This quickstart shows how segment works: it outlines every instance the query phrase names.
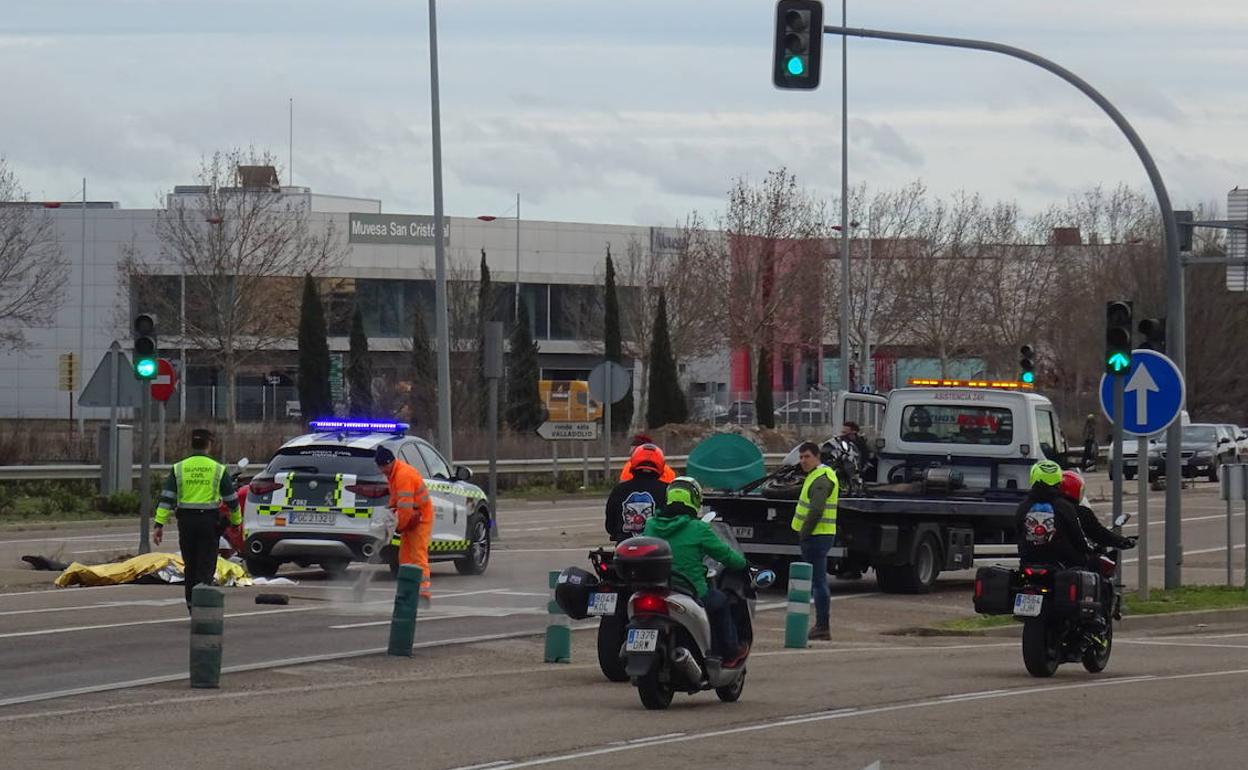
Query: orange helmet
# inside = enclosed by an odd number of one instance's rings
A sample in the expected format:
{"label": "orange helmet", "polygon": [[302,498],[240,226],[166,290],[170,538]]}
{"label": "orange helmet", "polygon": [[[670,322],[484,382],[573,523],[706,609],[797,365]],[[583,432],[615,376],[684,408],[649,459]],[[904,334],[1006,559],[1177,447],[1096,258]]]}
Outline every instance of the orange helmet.
{"label": "orange helmet", "polygon": [[657,445],[650,443],[645,443],[634,448],[630,456],[630,463],[633,470],[647,470],[656,474],[660,474],[666,465],[664,452]]}
{"label": "orange helmet", "polygon": [[1072,470],[1063,471],[1059,489],[1060,494],[1077,504],[1082,501],[1084,489],[1084,480],[1078,473]]}

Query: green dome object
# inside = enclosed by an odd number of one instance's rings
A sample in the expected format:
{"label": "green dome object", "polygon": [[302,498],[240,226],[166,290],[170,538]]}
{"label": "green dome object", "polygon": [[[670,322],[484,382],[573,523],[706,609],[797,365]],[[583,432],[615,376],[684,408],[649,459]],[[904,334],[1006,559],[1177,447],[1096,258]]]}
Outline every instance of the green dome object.
{"label": "green dome object", "polygon": [[709,437],[698,444],[689,454],[686,473],[693,477],[707,489],[737,490],[765,475],[763,454],[750,440],[740,435],[728,433],[720,433]]}

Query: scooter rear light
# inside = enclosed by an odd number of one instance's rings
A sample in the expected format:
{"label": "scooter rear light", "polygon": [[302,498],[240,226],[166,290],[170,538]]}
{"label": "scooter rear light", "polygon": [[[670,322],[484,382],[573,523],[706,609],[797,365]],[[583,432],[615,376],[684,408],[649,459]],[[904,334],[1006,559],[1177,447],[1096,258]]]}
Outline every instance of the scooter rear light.
{"label": "scooter rear light", "polygon": [[253,479],[248,487],[248,494],[261,495],[268,494],[278,489],[281,485],[272,480]]}
{"label": "scooter rear light", "polygon": [[660,614],[665,615],[669,614],[666,600],[664,596],[657,594],[640,594],[633,599],[632,605],[634,614]]}

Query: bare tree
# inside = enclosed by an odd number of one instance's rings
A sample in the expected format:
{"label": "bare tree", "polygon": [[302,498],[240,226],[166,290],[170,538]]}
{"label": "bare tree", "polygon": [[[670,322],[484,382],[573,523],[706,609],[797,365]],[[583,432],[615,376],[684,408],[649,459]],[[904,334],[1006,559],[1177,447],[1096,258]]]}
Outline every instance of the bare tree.
{"label": "bare tree", "polygon": [[0,157],[0,349],[25,349],[28,344],[24,333],[27,328],[48,326],[62,303],[68,268],[57,239],[54,222],[46,213],[29,203],[14,174]]}
{"label": "bare tree", "polygon": [[729,193],[727,209],[719,220],[719,232],[703,231],[698,245],[707,283],[701,306],[713,316],[731,344],[749,348],[756,369],[755,396],[759,422],[772,424],[771,361],[779,343],[805,350],[821,348],[823,320],[817,310],[824,294],[827,255],[825,210],[821,202],[798,185],[794,175],[783,168],[770,172],[760,184],[739,178]]}
{"label": "bare tree", "polygon": [[[201,351],[222,368],[227,388],[226,420],[234,424],[236,377],[241,368],[264,353],[290,343],[298,320],[300,275],[319,275],[340,261],[344,252],[331,220],[318,228],[305,198],[281,193],[272,155],[236,149],[217,153],[203,160],[198,177],[200,188],[193,193],[168,196],[166,207],[158,211],[155,229],[160,252],[153,257],[132,246],[121,264],[124,287],[162,319],[181,319],[181,325],[162,323],[163,331],[173,327],[183,344]],[[185,313],[178,296],[160,276],[185,276]]]}
{"label": "bare tree", "polygon": [[[454,258],[448,259],[446,270],[447,286],[448,332],[450,343],[451,375],[451,399],[454,423],[463,426],[480,424],[481,401],[474,396],[479,390],[478,350],[479,344],[479,299],[478,295],[480,271],[468,254],[460,249]],[[434,268],[426,266],[421,271],[423,278],[431,282],[436,280]],[[412,313],[421,312],[420,308],[413,308]]]}

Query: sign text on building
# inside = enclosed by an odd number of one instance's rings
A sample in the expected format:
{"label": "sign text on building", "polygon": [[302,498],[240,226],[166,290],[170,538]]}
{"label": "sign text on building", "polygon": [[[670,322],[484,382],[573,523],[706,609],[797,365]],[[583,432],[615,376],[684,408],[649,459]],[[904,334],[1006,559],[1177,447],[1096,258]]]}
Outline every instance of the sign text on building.
{"label": "sign text on building", "polygon": [[[349,219],[348,243],[361,243],[409,245],[434,245],[435,229],[433,217],[416,215],[350,213]],[[449,221],[444,217],[443,224],[443,233],[444,243],[449,245]]]}

